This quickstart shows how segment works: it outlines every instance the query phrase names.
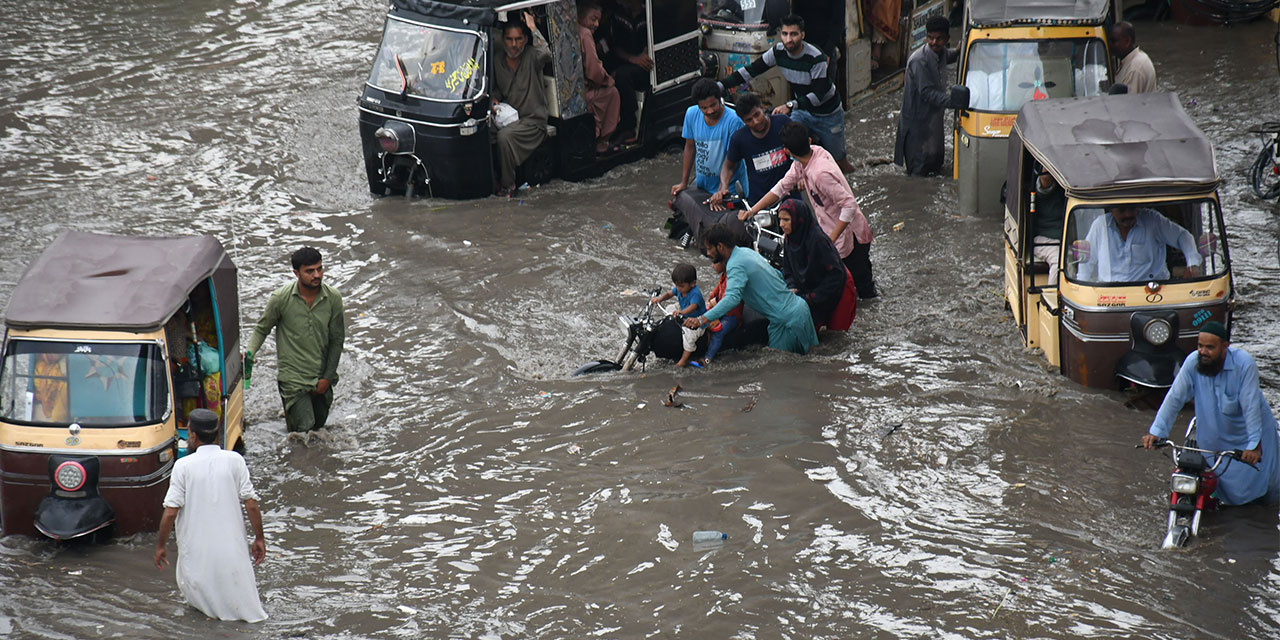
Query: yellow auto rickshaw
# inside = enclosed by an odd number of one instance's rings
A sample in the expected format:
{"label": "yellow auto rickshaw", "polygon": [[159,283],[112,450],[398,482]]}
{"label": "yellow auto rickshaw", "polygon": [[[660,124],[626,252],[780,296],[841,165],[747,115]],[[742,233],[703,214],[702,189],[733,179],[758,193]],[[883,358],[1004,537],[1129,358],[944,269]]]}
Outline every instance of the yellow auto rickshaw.
{"label": "yellow auto rickshaw", "polygon": [[970,88],[969,108],[958,112],[954,141],[953,176],[958,182],[960,212],[967,214],[1000,212],[1009,132],[1023,103],[1061,97],[1097,96],[1108,92],[1113,75],[1105,28],[1112,0],[1018,1],[985,0],[966,4],[966,24],[958,65],[959,80]]}
{"label": "yellow auto rickshaw", "polygon": [[174,461],[186,452],[186,415],[195,408],[212,409],[223,418],[222,446],[243,452],[243,400],[236,268],[220,243],[212,237],[128,237],[67,231],[57,238],[28,269],[14,289],[5,312],[4,358],[0,365],[0,515],[4,534],[41,534],[59,540],[156,530]]}
{"label": "yellow auto rickshaw", "polygon": [[1005,298],[1027,346],[1041,349],[1046,359],[1072,380],[1089,387],[1114,388],[1131,384],[1152,389],[1169,388],[1185,356],[1195,348],[1198,329],[1211,319],[1230,325],[1235,301],[1227,240],[1217,191],[1219,184],[1212,145],[1179,104],[1176,94],[1151,93],[1028,102],[1024,104],[1010,133],[1007,162],[1009,190],[1005,212]]}

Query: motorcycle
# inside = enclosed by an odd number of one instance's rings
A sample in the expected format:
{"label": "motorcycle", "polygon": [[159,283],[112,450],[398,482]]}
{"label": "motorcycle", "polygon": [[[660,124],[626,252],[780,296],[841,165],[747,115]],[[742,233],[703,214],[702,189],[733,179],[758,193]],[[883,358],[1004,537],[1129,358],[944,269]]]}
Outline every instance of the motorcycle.
{"label": "motorcycle", "polygon": [[[736,212],[750,207],[745,200],[738,196],[731,196],[723,201],[727,212],[712,212],[700,195],[704,193],[690,188],[700,196],[690,200],[675,199],[668,204],[673,213],[667,222],[671,237],[683,248],[698,244],[695,235],[710,224],[718,222],[733,223],[737,221]],[[777,207],[770,209],[764,209],[740,224],[750,240],[750,246],[764,257],[777,269],[781,269],[785,245],[784,236],[780,230]]]}
{"label": "motorcycle", "polygon": [[[1192,418],[1181,446],[1166,439],[1156,440],[1153,448],[1171,447],[1175,467],[1170,480],[1171,490],[1166,534],[1162,543],[1163,550],[1186,546],[1191,538],[1199,535],[1203,511],[1216,510],[1220,502],[1212,495],[1218,484],[1218,470],[1224,461],[1234,460],[1253,465],[1242,460],[1242,451],[1214,451],[1196,448],[1195,419]],[[1210,457],[1214,460],[1211,466],[1207,461]]]}
{"label": "motorcycle", "polygon": [[[674,307],[663,307],[652,300],[663,293],[663,289],[655,288],[647,292],[648,297],[645,305],[636,316],[619,315],[618,322],[627,335],[622,347],[614,360],[595,360],[584,364],[576,369],[572,375],[577,376],[587,374],[634,370],[637,364],[643,369],[650,355],[678,362],[683,353],[683,343],[681,331],[681,318],[670,314]],[[768,320],[747,307],[743,309],[743,323],[725,338],[721,349],[740,349],[753,344],[768,344]],[[700,358],[705,351],[708,339],[705,335],[699,342],[695,357]]]}

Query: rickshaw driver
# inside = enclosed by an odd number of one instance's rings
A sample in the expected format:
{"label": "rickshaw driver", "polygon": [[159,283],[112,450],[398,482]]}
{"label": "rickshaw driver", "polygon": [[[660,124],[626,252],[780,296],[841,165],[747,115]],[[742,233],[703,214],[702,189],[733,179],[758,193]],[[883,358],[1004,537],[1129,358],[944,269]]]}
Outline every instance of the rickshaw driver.
{"label": "rickshaw driver", "polygon": [[1201,275],[1202,258],[1198,251],[1196,242],[1190,232],[1152,209],[1132,206],[1117,206],[1109,209],[1109,215],[1097,217],[1092,224],[1085,238],[1090,256],[1080,263],[1076,277],[1084,281],[1117,282],[1133,282],[1149,280],[1162,281],[1171,278],[1166,262],[1166,245],[1179,248],[1187,260],[1186,277],[1196,277]]}
{"label": "rickshaw driver", "polygon": [[[517,169],[548,137],[547,129],[548,113],[542,78],[542,69],[551,59],[550,49],[538,30],[532,13],[526,11],[523,15],[524,22],[505,22],[501,27],[505,54],[495,68],[495,80],[492,93],[495,103],[502,100],[518,111],[519,119],[499,129],[496,135],[499,154],[500,180],[496,193],[500,196],[512,196],[516,190],[515,175]],[[535,46],[527,47],[531,37]]]}

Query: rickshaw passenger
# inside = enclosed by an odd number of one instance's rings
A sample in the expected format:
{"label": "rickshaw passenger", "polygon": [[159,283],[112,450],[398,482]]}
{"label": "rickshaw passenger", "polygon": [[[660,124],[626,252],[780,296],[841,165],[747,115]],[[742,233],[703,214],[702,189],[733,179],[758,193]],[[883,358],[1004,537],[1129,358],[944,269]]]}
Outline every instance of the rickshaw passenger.
{"label": "rickshaw passenger", "polygon": [[1194,237],[1184,228],[1152,209],[1132,206],[1117,206],[1109,209],[1109,215],[1097,218],[1090,227],[1086,239],[1090,254],[1088,259],[1080,263],[1076,277],[1082,281],[1116,282],[1162,281],[1171,278],[1166,261],[1166,245],[1178,248],[1186,258],[1187,264],[1186,276],[1193,277],[1200,275],[1202,260]]}
{"label": "rickshaw passenger", "polygon": [[[505,53],[495,66],[495,81],[492,94],[494,101],[506,102],[520,114],[518,120],[499,129],[497,133],[497,145],[499,153],[500,181],[497,192],[500,196],[510,196],[516,191],[515,174],[517,169],[548,137],[547,129],[548,111],[541,70],[551,59],[551,53],[545,40],[536,28],[533,15],[525,11],[524,22],[505,22],[501,28]],[[534,43],[533,47],[528,46],[531,39]]]}
{"label": "rickshaw passenger", "polygon": [[601,15],[601,7],[592,0],[584,0],[578,8],[580,44],[584,68],[584,78],[586,86],[586,102],[595,119],[596,154],[608,151],[610,138],[616,129],[619,119],[619,93],[614,80],[606,71],[597,53],[597,47],[593,35],[599,27]]}
{"label": "rickshaw passenger", "polygon": [[649,89],[650,77],[649,71],[655,66],[653,60],[646,52],[649,46],[648,39],[647,13],[644,0],[620,0],[614,6],[608,21],[607,32],[600,40],[600,46],[605,55],[604,66],[614,78],[620,101],[620,110],[618,128],[620,141],[624,144],[636,143],[637,126],[636,115],[637,108],[636,93]]}
{"label": "rickshaw passenger", "polygon": [[1049,269],[1048,284],[1054,287],[1057,283],[1061,242],[1065,215],[1065,194],[1054,178],[1047,172],[1041,172],[1036,181],[1036,203],[1035,216],[1032,222],[1033,244],[1032,254],[1039,261],[1047,263]]}

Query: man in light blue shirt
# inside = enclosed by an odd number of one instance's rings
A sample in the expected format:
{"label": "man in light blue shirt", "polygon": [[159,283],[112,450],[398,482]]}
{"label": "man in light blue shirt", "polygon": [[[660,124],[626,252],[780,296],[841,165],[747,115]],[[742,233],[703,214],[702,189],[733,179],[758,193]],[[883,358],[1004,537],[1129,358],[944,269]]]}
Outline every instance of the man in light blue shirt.
{"label": "man in light blue shirt", "polygon": [[[687,109],[681,134],[686,140],[682,160],[682,181],[672,187],[671,196],[676,197],[689,186],[690,173],[696,173],[695,186],[708,194],[703,200],[718,190],[720,183],[720,172],[727,150],[729,141],[733,134],[745,125],[737,114],[725,108],[719,85],[713,80],[704,77],[693,84],[692,96],[697,104]],[[746,195],[747,182],[744,162],[740,161],[732,179],[741,186],[740,195]]]}
{"label": "man in light blue shirt", "polygon": [[1215,493],[1224,504],[1233,505],[1244,504],[1261,499],[1270,504],[1280,501],[1280,438],[1276,419],[1260,390],[1258,369],[1254,360],[1247,352],[1229,345],[1228,332],[1220,322],[1210,321],[1203,326],[1198,336],[1197,351],[1188,355],[1167,394],[1147,434],[1142,437],[1142,443],[1148,450],[1161,438],[1167,437],[1178,413],[1188,401],[1194,400],[1198,448],[1216,451],[1242,450],[1241,459],[1254,467],[1234,461],[1224,461],[1217,471],[1220,481]]}
{"label": "man in light blue shirt", "polygon": [[1136,282],[1169,280],[1170,274],[1166,262],[1166,245],[1180,249],[1187,261],[1187,277],[1200,276],[1202,261],[1194,237],[1185,229],[1152,209],[1123,206],[1110,209],[1109,215],[1096,218],[1085,237],[1089,247],[1090,257],[1079,265],[1075,279],[1088,282]]}

